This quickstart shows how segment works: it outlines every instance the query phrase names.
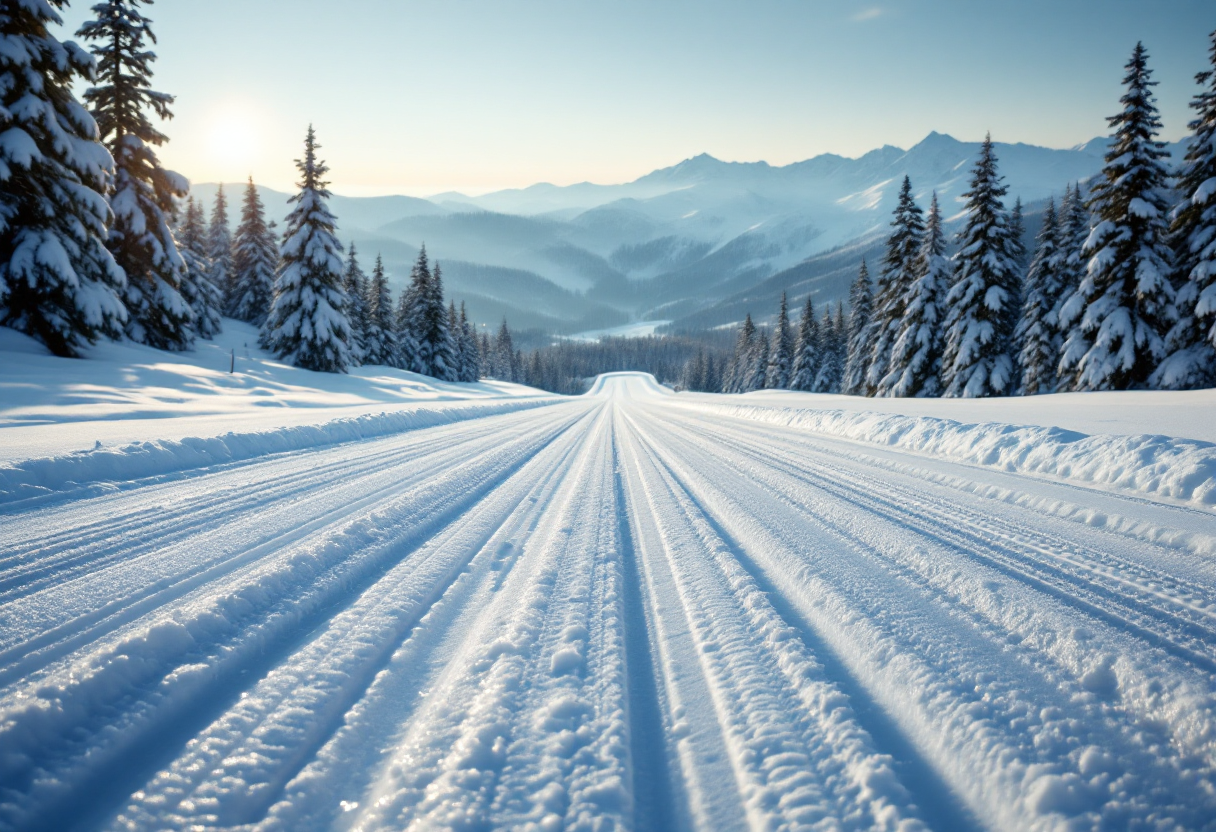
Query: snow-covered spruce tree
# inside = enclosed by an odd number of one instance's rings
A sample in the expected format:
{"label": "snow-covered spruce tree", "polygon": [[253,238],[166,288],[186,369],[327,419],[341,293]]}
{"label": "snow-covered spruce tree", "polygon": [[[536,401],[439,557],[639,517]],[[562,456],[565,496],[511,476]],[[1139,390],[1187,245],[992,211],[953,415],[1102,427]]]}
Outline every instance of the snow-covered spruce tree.
{"label": "snow-covered spruce tree", "polygon": [[746,386],[750,372],[750,360],[753,352],[756,335],[756,328],[748,312],[737,336],[735,347],[730,363],[724,376],[723,387],[723,393],[737,393],[746,392]]}
{"label": "snow-covered spruce tree", "polygon": [[427,326],[426,321],[430,292],[431,274],[425,244],[420,247],[419,255],[411,271],[410,282],[401,296],[398,311],[398,339],[401,352],[401,366],[405,369],[424,374],[429,374],[431,363],[432,348],[426,337]]}
{"label": "snow-covered spruce tree", "polygon": [[771,389],[788,389],[790,385],[790,377],[793,363],[794,337],[789,321],[787,297],[784,291],[781,297],[778,317],[772,335],[772,342],[769,349],[768,364],[766,369],[765,386]]}
{"label": "snow-covered spruce tree", "polygon": [[1009,245],[1010,254],[1014,261],[1019,277],[1023,274],[1026,264],[1027,247],[1025,241],[1025,223],[1021,196],[1017,197],[1009,218],[1009,226],[1010,238]]}
{"label": "snow-covered spruce tree", "polygon": [[850,310],[848,322],[847,356],[842,379],[842,392],[851,395],[864,395],[866,378],[872,346],[866,339],[868,333],[873,301],[872,296],[872,287],[866,262],[863,258],[857,278],[851,286],[849,297]]}
{"label": "snow-covered spruce tree", "polygon": [[456,348],[449,325],[449,317],[444,305],[441,266],[436,262],[432,271],[426,302],[425,326],[424,333],[430,347],[430,364],[428,374],[434,378],[446,381],[456,381]]}
{"label": "snow-covered spruce tree", "polygon": [[1086,242],[1087,271],[1079,287],[1062,306],[1061,325],[1068,327],[1059,369],[1075,390],[1120,390],[1142,388],[1165,355],[1165,336],[1175,321],[1174,293],[1170,281],[1166,189],[1168,174],[1162,159],[1168,154],[1154,138],[1160,128],[1145,48],[1138,43],[1126,67],[1123,111],[1107,120],[1116,129],[1103,171],[1092,190],[1089,205],[1096,223]]}
{"label": "snow-covered spruce tree", "polygon": [[1056,382],[1056,391],[1073,390],[1075,382],[1075,372],[1061,370],[1059,362],[1068,328],[1064,321],[1063,306],[1078,290],[1086,272],[1085,242],[1090,232],[1090,215],[1081,192],[1079,182],[1066,188],[1058,213],[1058,268],[1061,285],[1061,294],[1050,316],[1059,340],[1059,350],[1055,372]]}
{"label": "snow-covered spruce tree", "polygon": [[512,338],[506,318],[504,317],[491,350],[491,373],[493,377],[503,381],[517,381],[515,370],[517,363]]}
{"label": "snow-covered spruce tree", "polygon": [[210,340],[222,330],[222,293],[211,281],[211,266],[207,254],[207,232],[201,207],[190,196],[178,235],[179,249],[186,266],[181,283],[181,293],[196,314],[193,325],[198,336]]}
{"label": "snow-covered spruce tree", "polygon": [[887,241],[882,271],[877,281],[868,334],[864,337],[871,350],[865,377],[865,390],[868,395],[879,395],[883,380],[890,371],[891,353],[903,319],[912,284],[915,278],[914,269],[924,230],[922,211],[915,203],[909,176],[904,177],[892,223],[893,230]]}
{"label": "snow-covered spruce tree", "polygon": [[811,296],[808,294],[800,320],[794,350],[794,359],[788,388],[792,390],[809,392],[814,390],[816,378],[818,374],[820,361],[819,346],[819,331]]}
{"label": "snow-covered spruce tree", "polygon": [[757,330],[749,360],[749,370],[743,393],[755,390],[765,389],[770,355],[770,335],[763,330]]}
{"label": "snow-covered spruce tree", "polygon": [[842,377],[847,356],[847,328],[842,305],[838,303],[835,318],[830,313],[830,308],[825,308],[823,317],[818,325],[819,341],[819,369],[814,382],[813,392],[824,393],[840,393]]}
{"label": "snow-covered spruce tree", "polygon": [[[232,317],[234,289],[233,242],[229,226],[228,205],[222,183],[218,185],[208,230],[208,257],[211,264],[211,282],[218,287],[222,293],[224,314]],[[277,259],[277,242],[275,246]]]}
{"label": "snow-covered spruce tree", "polygon": [[1176,301],[1179,318],[1167,336],[1168,355],[1149,382],[1154,386],[1172,389],[1216,386],[1216,34],[1215,30],[1210,36],[1210,59],[1212,68],[1196,74],[1196,81],[1202,87],[1189,105],[1198,113],[1188,126],[1192,134],[1176,181],[1181,200],[1172,214],[1171,238],[1178,291]]}
{"label": "snow-covered spruce tree", "polygon": [[913,277],[907,292],[901,317],[895,323],[895,337],[888,360],[888,372],[877,385],[876,395],[899,397],[935,397],[941,394],[940,369],[943,348],[942,335],[943,304],[950,287],[949,262],[945,255],[946,243],[938,200],[934,192],[920,247],[912,267]]}
{"label": "snow-covered spruce tree", "polygon": [[232,252],[226,268],[230,276],[226,307],[228,316],[260,326],[266,321],[273,298],[276,275],[279,263],[279,246],[274,233],[266,222],[263,204],[251,176],[245,189],[240,221],[234,238],[228,240],[226,224],[223,237],[213,234],[213,245],[216,250]]}
{"label": "snow-covered spruce tree", "polygon": [[123,299],[128,311],[127,335],[133,340],[166,350],[188,350],[194,341],[194,312],[179,291],[185,267],[170,226],[179,200],[189,192],[186,178],[162,168],[154,150],[168,139],[153,126],[144,108],[150,108],[160,119],[170,119],[173,96],[150,89],[151,64],[157,57],[147,46],[157,41],[139,7],[152,0],[107,0],[91,7],[97,17],[81,26],[77,35],[95,43],[91,50],[98,60],[97,83],[83,94],[115,162],[115,171],[108,196],[113,216],[107,245],[128,279]]}
{"label": "snow-covered spruce tree", "polygon": [[463,301],[460,308],[460,346],[461,382],[477,382],[482,375],[481,357],[478,342],[472,324],[468,321],[467,311]]}
{"label": "snow-covered spruce tree", "polygon": [[304,157],[295,163],[301,175],[300,192],[288,200],[296,205],[289,215],[281,255],[281,267],[275,282],[273,302],[262,330],[263,345],[277,356],[301,368],[325,372],[345,372],[351,363],[349,323],[346,316],[346,295],[342,285],[342,248],[335,234],[336,219],[325,204],[330,195],[324,176],[329,168],[315,155],[318,147],[311,124],[306,135]]}
{"label": "snow-covered spruce tree", "polygon": [[398,352],[392,298],[385,273],[381,256],[377,254],[372,276],[367,289],[366,302],[366,325],[363,363],[371,365],[396,366],[398,359]]}
{"label": "snow-covered spruce tree", "polygon": [[1060,267],[1062,259],[1059,246],[1061,233],[1059,217],[1052,199],[1046,209],[1034,256],[1024,281],[1021,314],[1015,333],[1015,340],[1019,347],[1022,395],[1034,395],[1053,392],[1056,386],[1056,371],[1062,343],[1054,317],[1064,289]]}
{"label": "snow-covered spruce tree", "polygon": [[951,397],[983,397],[1012,394],[1017,384],[1014,333],[1020,303],[1017,268],[1011,248],[1008,217],[1001,200],[1007,189],[1002,185],[990,136],[985,137],[967,194],[967,224],[958,237],[958,250],[954,259],[954,283],[946,298],[945,343],[941,374],[943,395]]}
{"label": "snow-covered spruce tree", "polygon": [[343,287],[347,297],[347,316],[351,329],[351,350],[353,363],[364,363],[365,358],[368,328],[368,320],[366,296],[368,289],[366,276],[358,264],[356,246],[353,240],[349,246],[348,257],[343,277]]}
{"label": "snow-covered spruce tree", "polygon": [[28,0],[0,4],[0,324],[23,332],[43,343],[57,356],[79,356],[84,348],[103,337],[120,337],[128,317],[120,297],[126,280],[106,246],[110,210],[103,195],[114,166],[110,155],[99,142],[96,121],[72,94],[74,78],[94,79],[95,64],[89,55],[72,42],[62,43],[48,31],[48,25],[63,23],[57,12],[66,4],[63,0]]}

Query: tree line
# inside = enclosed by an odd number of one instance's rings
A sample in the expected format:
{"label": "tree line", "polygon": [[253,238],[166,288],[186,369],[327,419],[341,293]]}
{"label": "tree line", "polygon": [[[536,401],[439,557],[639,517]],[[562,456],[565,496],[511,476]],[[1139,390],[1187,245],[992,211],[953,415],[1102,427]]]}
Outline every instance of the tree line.
{"label": "tree line", "polygon": [[1147,52],[1139,43],[1126,66],[1122,112],[1108,119],[1114,134],[1102,171],[1084,195],[1079,183],[1066,188],[1059,207],[1050,199],[1028,268],[1020,200],[1009,210],[991,139],[986,136],[965,196],[965,224],[954,240],[955,255],[948,257],[941,210],[935,193],[926,216],[914,199],[910,179],[903,180],[879,276],[872,282],[864,260],[849,295],[849,316],[826,314],[817,325],[809,297],[796,333],[790,329],[784,295],[772,333],[757,329],[748,315],[739,331],[734,354],[716,379],[692,361],[685,369],[686,387],[734,392],[771,388],[877,396],[976,397],[1065,391],[1198,388],[1216,385],[1216,34],[1211,33],[1211,68],[1195,76],[1202,88],[1189,105],[1196,111],[1184,160],[1176,173],[1167,169]]}
{"label": "tree line", "polygon": [[[125,338],[165,350],[186,350],[221,331],[222,314],[260,326],[260,345],[297,367],[338,373],[361,363],[399,367],[453,382],[479,379],[485,354],[462,308],[444,302],[441,268],[429,263],[423,246],[405,291],[394,304],[379,255],[370,278],[361,270],[353,243],[347,254],[335,234],[337,220],[328,208],[327,167],[317,156],[316,132],[309,126],[302,160],[295,162],[301,179],[281,236],[267,219],[251,178],[235,236],[230,236],[226,199],[220,186],[208,228],[203,208],[190,197],[187,179],[161,166],[155,149],[167,141],[148,116],[171,119],[174,96],[151,89],[155,36],[140,8],[153,0],[107,0],[92,7],[95,14],[76,34],[91,45],[91,53],[50,33],[67,0],[40,0],[4,4],[0,17],[0,215],[0,324],[29,334],[60,356],[76,356],[101,338]],[[71,88],[78,77],[92,83],[78,102]]]}

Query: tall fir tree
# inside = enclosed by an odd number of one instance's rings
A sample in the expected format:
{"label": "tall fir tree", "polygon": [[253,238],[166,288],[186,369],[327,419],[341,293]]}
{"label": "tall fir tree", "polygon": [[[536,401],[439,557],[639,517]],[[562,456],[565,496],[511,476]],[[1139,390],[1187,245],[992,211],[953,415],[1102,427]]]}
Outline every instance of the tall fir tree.
{"label": "tall fir tree", "polygon": [[113,159],[98,140],[98,127],[90,113],[75,99],[72,89],[75,79],[95,80],[95,64],[91,57],[73,42],[60,42],[47,27],[63,23],[57,12],[67,4],[63,0],[5,3],[0,11],[0,174],[0,324],[23,332],[43,343],[56,355],[74,357],[102,337],[120,338],[128,318],[122,300],[126,278],[106,246],[111,211],[103,195],[113,171]]}
{"label": "tall fir tree", "polygon": [[364,346],[364,364],[396,366],[399,360],[399,352],[397,344],[395,318],[390,291],[381,256],[377,255],[371,278],[367,289],[366,304],[366,318],[367,322]]}
{"label": "tall fir tree", "polygon": [[330,196],[324,177],[329,168],[317,156],[318,144],[311,124],[306,135],[304,157],[295,162],[301,175],[300,192],[288,200],[295,206],[289,215],[281,255],[282,264],[276,279],[271,309],[262,330],[264,346],[277,356],[301,368],[325,372],[345,372],[351,363],[349,322],[346,316],[346,295],[342,285],[342,248],[335,235],[336,219],[325,203]]}
{"label": "tall fir tree", "polygon": [[494,378],[504,381],[512,382],[517,381],[515,369],[517,365],[512,337],[506,318],[504,317],[501,324],[494,342],[491,348],[491,373]]}
{"label": "tall fir tree", "polygon": [[78,36],[95,43],[91,50],[98,59],[97,83],[84,93],[103,140],[114,158],[115,168],[109,199],[113,217],[107,244],[128,279],[123,299],[128,311],[127,335],[136,341],[167,350],[188,350],[194,341],[194,312],[179,291],[186,265],[174,239],[171,220],[177,209],[177,201],[189,192],[187,179],[162,167],[154,149],[167,141],[167,137],[154,128],[145,107],[162,119],[171,119],[173,96],[151,89],[151,65],[157,55],[147,47],[157,41],[139,7],[153,0],[107,0],[91,7],[96,17],[79,28]]}
{"label": "tall fir tree", "polygon": [[[233,240],[229,225],[228,204],[223,185],[221,182],[217,187],[208,230],[208,258],[211,264],[211,282],[222,292],[224,313],[231,317],[232,299],[234,293]],[[275,246],[277,259],[277,241]]]}
{"label": "tall fir tree", "polygon": [[[1083,248],[1090,232],[1091,218],[1078,182],[1070,188],[1066,188],[1058,213],[1059,231],[1059,255],[1058,266],[1062,288],[1060,298],[1050,317],[1059,338],[1061,355],[1069,327],[1062,307],[1077,292],[1086,274],[1087,259]],[[1057,391],[1073,390],[1075,386],[1075,368],[1062,368],[1059,363],[1060,355],[1057,355],[1057,366],[1055,372]]]}
{"label": "tall fir tree", "polygon": [[1188,125],[1191,135],[1177,181],[1177,189],[1181,198],[1173,212],[1170,235],[1174,257],[1178,320],[1167,336],[1168,355],[1151,380],[1156,386],[1172,389],[1216,386],[1216,34],[1216,30],[1210,34],[1209,56],[1211,68],[1197,74],[1195,79],[1201,88],[1189,105],[1198,114]]}
{"label": "tall fir tree", "polygon": [[195,313],[194,326],[197,336],[210,340],[222,330],[222,293],[211,281],[211,265],[207,255],[207,232],[201,208],[191,196],[188,201],[178,237],[179,249],[186,266],[181,285],[182,294]]}
{"label": "tall fir tree", "polygon": [[399,313],[399,340],[403,355],[403,368],[423,374],[430,374],[432,362],[433,347],[428,337],[428,320],[431,296],[431,272],[425,244],[423,244],[411,272],[409,284],[401,297]]}
{"label": "tall fir tree", "polygon": [[812,297],[808,294],[800,319],[794,351],[794,359],[788,388],[792,390],[810,392],[814,390],[820,362],[818,323],[815,314]]}
{"label": "tall fir tree", "polygon": [[266,222],[264,207],[251,176],[244,191],[241,218],[234,238],[227,244],[213,235],[213,240],[218,250],[228,249],[232,254],[227,268],[230,274],[227,310],[230,317],[260,326],[267,320],[273,298],[276,274],[279,263],[279,246],[274,233]]}
{"label": "tall fir tree", "polygon": [[430,346],[430,357],[428,375],[440,380],[449,381],[456,381],[456,347],[449,325],[449,317],[444,305],[442,274],[439,264],[436,260],[428,287],[426,302],[425,329],[425,336]]}
{"label": "tall fir tree", "polygon": [[847,354],[842,381],[842,392],[851,395],[864,395],[872,344],[867,341],[873,302],[871,281],[865,260],[863,258],[858,275],[850,289],[849,306]]}
{"label": "tall fir tree", "polygon": [[774,389],[789,389],[791,373],[794,359],[794,335],[790,327],[786,292],[782,292],[778,316],[773,332],[765,381],[766,387]]}
{"label": "tall fir tree", "polygon": [[460,308],[460,345],[461,381],[466,382],[476,382],[481,379],[482,371],[480,352],[475,332],[472,325],[468,319],[467,310],[463,301]]}
{"label": "tall fir tree", "polygon": [[1027,248],[1025,241],[1026,232],[1022,201],[1020,197],[1017,197],[1009,218],[1010,239],[1009,244],[1010,255],[1013,259],[1020,279],[1026,267]]}
{"label": "tall fir tree", "polygon": [[1035,395],[1053,392],[1057,386],[1056,370],[1063,342],[1054,317],[1065,289],[1061,267],[1061,225],[1053,199],[1046,208],[1034,255],[1024,282],[1021,314],[1014,338],[1019,346],[1022,395]]}
{"label": "tall fir tree", "polygon": [[770,353],[770,337],[763,331],[758,329],[748,361],[748,372],[743,392],[765,389],[766,385]]}
{"label": "tall fir tree", "polygon": [[1165,354],[1165,336],[1177,318],[1170,276],[1171,253],[1168,244],[1166,150],[1155,138],[1160,128],[1146,49],[1138,42],[1126,67],[1123,111],[1107,120],[1115,130],[1113,143],[1106,153],[1102,175],[1092,190],[1089,202],[1096,223],[1084,247],[1089,259],[1084,280],[1062,307],[1062,323],[1069,328],[1059,367],[1077,390],[1124,390],[1144,387]]}
{"label": "tall fir tree", "polygon": [[893,230],[887,241],[883,267],[877,282],[869,332],[866,338],[871,350],[865,378],[865,390],[868,395],[876,395],[884,388],[883,381],[890,371],[891,354],[903,319],[915,276],[915,265],[924,232],[924,223],[921,209],[915,203],[909,176],[905,176],[900,191],[891,226]]}
{"label": "tall fir tree", "polygon": [[343,277],[343,287],[347,297],[347,315],[351,330],[351,348],[353,363],[363,363],[366,355],[369,322],[366,297],[368,289],[366,276],[359,265],[355,243],[352,241],[349,246],[347,262]]}
{"label": "tall fir tree", "polygon": [[880,396],[907,397],[933,397],[941,395],[940,374],[943,345],[944,302],[950,287],[949,262],[945,255],[946,243],[939,203],[934,192],[921,241],[912,266],[912,281],[908,288],[902,312],[894,327],[895,335],[888,360],[887,373],[878,383],[875,393]]}
{"label": "tall fir tree", "polygon": [[842,305],[838,303],[835,318],[830,313],[830,307],[825,307],[823,317],[818,325],[819,345],[819,366],[812,392],[823,393],[840,393],[842,379],[847,353],[847,328]]}
{"label": "tall fir tree", "polygon": [[738,334],[733,355],[724,377],[723,393],[737,393],[746,392],[746,386],[750,371],[750,358],[753,352],[756,335],[756,328],[748,312]]}
{"label": "tall fir tree", "polygon": [[958,251],[954,259],[954,283],[947,296],[946,333],[941,375],[944,396],[972,398],[1013,394],[1016,387],[1016,347],[1013,337],[1020,303],[1017,266],[1014,257],[1007,214],[1001,201],[1007,190],[998,171],[996,158],[990,136],[986,136],[967,193],[967,224],[958,236]]}

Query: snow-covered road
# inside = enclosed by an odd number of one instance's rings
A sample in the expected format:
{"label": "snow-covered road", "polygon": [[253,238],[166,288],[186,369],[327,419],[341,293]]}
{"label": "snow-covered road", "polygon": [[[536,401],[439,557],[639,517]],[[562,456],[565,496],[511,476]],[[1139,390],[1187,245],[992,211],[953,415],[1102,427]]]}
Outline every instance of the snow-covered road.
{"label": "snow-covered road", "polygon": [[477,413],[448,424],[168,472],[113,488],[86,486],[0,505],[0,829],[640,829],[1216,829],[1216,519],[1209,507],[881,447],[724,412],[712,403],[671,394],[644,375],[604,376],[587,397]]}

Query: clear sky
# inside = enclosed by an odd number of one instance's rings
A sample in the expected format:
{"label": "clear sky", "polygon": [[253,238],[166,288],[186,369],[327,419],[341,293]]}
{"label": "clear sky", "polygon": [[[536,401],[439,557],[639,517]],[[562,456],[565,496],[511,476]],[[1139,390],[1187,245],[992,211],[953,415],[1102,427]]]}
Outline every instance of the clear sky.
{"label": "clear sky", "polygon": [[[1214,0],[888,0],[849,3],[844,0],[376,0],[160,0],[146,9],[159,40],[155,86],[178,97],[161,160],[197,182],[239,180],[250,174],[267,186],[289,190],[306,125],[315,124],[336,192],[352,195],[395,193],[426,195],[449,189],[477,192],[536,183],[623,182],[704,151],[726,160],[788,164],[826,151],[853,157],[886,143],[908,148],[934,129],[968,141],[984,136],[1064,148],[1108,132],[1104,117],[1117,112],[1122,68],[1137,40],[1145,41],[1155,74],[1166,140],[1183,136],[1196,73],[1206,66],[1207,34],[1216,28]],[[88,16],[88,3],[76,0],[66,14],[65,38]]]}

